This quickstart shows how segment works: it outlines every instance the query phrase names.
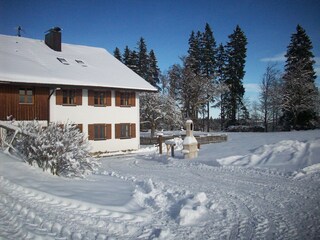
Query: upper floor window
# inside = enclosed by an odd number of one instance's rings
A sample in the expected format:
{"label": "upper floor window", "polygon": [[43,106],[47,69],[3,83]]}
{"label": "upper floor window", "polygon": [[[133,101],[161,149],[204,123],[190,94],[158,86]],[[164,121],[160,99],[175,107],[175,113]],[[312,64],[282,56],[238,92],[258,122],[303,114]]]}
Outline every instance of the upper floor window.
{"label": "upper floor window", "polygon": [[111,91],[107,90],[106,91],[98,90],[88,90],[88,105],[91,106],[96,106],[100,107],[111,106]]}
{"label": "upper floor window", "polygon": [[106,103],[105,102],[106,95],[105,97],[106,93],[105,92],[101,92],[98,91],[94,92],[94,105],[103,105],[103,107]]}
{"label": "upper floor window", "polygon": [[135,92],[129,92],[125,91],[123,92],[117,91],[116,94],[116,106],[120,106],[129,107],[135,106]]}
{"label": "upper floor window", "polygon": [[63,104],[70,105],[75,105],[75,95],[76,97],[75,90],[73,89],[67,89],[69,90],[64,90],[62,91],[63,99]]}
{"label": "upper floor window", "polygon": [[20,88],[19,91],[19,103],[22,104],[32,104],[33,102],[33,89],[29,88]]}
{"label": "upper floor window", "polygon": [[82,105],[82,89],[56,89],[56,104],[59,105],[65,105],[69,106]]}

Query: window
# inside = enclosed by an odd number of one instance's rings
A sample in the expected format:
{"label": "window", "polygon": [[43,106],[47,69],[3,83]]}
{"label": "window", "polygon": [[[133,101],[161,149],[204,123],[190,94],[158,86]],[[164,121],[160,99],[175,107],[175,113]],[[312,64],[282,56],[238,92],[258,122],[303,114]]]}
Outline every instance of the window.
{"label": "window", "polygon": [[126,92],[122,92],[120,96],[120,105],[122,106],[126,106],[130,105],[130,93]]}
{"label": "window", "polygon": [[91,140],[97,141],[102,140],[111,139],[111,124],[104,124],[101,123],[97,124],[89,124],[88,127],[88,139]]}
{"label": "window", "polygon": [[106,96],[105,92],[94,92],[94,105],[105,105],[105,96],[106,98],[105,94]]}
{"label": "window", "polygon": [[88,105],[90,106],[103,107],[107,106],[111,106],[111,91],[105,91],[97,90],[99,91],[93,90],[88,90]]}
{"label": "window", "polygon": [[136,124],[134,123],[123,123],[119,124],[115,124],[115,137],[118,139],[125,139],[136,138]]}
{"label": "window", "polygon": [[75,62],[76,60],[76,64],[77,63],[84,67],[87,67],[87,65],[81,60],[76,59]]}
{"label": "window", "polygon": [[22,104],[32,104],[33,102],[33,89],[29,88],[21,88],[23,89],[19,89],[19,103]]}
{"label": "window", "polygon": [[64,90],[62,91],[63,99],[63,104],[68,105],[75,105],[75,91],[74,89],[70,89],[68,90]]}
{"label": "window", "polygon": [[126,107],[130,107],[135,106],[135,92],[125,92],[117,91],[116,94],[116,106]]}
{"label": "window", "polygon": [[121,124],[121,127],[120,138],[130,138],[130,124]]}
{"label": "window", "polygon": [[66,65],[70,65],[67,61],[66,59],[57,57],[57,58],[62,64]]}
{"label": "window", "polygon": [[95,140],[106,139],[105,125],[101,124],[97,124],[95,125],[94,126],[94,138]]}
{"label": "window", "polygon": [[78,105],[82,105],[82,89],[56,89],[56,105],[74,106]]}

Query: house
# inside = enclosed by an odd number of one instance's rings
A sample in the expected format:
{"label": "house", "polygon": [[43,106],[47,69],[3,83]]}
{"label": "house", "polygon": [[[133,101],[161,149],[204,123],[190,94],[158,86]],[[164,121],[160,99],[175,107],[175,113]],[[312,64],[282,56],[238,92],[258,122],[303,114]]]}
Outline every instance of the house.
{"label": "house", "polygon": [[104,49],[100,48],[61,43],[61,32],[59,28],[52,28],[46,35],[44,41],[20,37],[0,35],[0,120],[7,120],[8,115],[19,121],[26,121],[36,119],[46,124],[50,122],[71,122],[77,124],[79,128],[88,138],[92,147],[92,152],[105,151],[115,151],[133,149],[138,149],[140,144],[139,103],[139,92],[144,91],[156,92],[155,88],[115,58]]}

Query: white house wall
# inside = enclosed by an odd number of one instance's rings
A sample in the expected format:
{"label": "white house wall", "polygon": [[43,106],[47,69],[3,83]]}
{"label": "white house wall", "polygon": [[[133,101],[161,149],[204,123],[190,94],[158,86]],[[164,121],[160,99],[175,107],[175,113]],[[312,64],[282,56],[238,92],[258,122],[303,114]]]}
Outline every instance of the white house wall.
{"label": "white house wall", "polygon": [[[92,147],[91,152],[103,152],[108,151],[108,152],[125,150],[138,149],[140,142],[139,108],[139,96],[136,91],[136,103],[134,107],[115,107],[115,92],[113,89],[111,96],[111,106],[103,107],[88,106],[88,89],[82,89],[82,105],[72,106],[56,105],[56,93],[53,94],[50,99],[50,122],[70,122],[83,125],[83,133],[88,137],[88,124],[111,124],[111,139],[95,141],[89,141]],[[126,139],[115,139],[115,124],[119,123],[136,123],[136,138]]]}

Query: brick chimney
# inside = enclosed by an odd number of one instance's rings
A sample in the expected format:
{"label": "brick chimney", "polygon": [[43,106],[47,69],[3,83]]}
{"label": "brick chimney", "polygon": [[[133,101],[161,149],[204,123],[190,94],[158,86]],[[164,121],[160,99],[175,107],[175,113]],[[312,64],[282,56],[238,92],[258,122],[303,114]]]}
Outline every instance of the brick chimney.
{"label": "brick chimney", "polygon": [[57,51],[61,52],[61,28],[59,27],[54,27],[47,31],[45,37],[45,44],[49,47],[55,51]]}

